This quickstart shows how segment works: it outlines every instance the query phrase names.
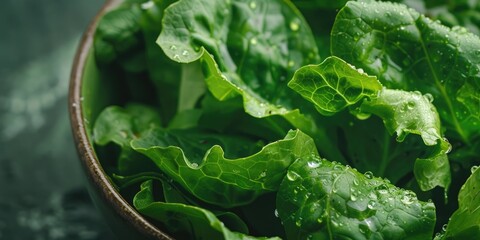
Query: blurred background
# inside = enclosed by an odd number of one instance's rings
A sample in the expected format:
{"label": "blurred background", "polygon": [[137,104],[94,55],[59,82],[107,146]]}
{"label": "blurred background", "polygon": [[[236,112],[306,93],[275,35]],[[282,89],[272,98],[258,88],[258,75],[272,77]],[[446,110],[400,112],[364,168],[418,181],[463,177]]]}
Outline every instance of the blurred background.
{"label": "blurred background", "polygon": [[67,98],[70,70],[74,55],[82,33],[103,3],[99,0],[83,0],[79,1],[61,0],[3,0],[0,10],[0,190],[0,238],[9,240],[24,239],[42,240],[47,239],[112,239],[110,232],[92,204],[84,186],[85,178],[82,174],[71,134],[67,110]]}

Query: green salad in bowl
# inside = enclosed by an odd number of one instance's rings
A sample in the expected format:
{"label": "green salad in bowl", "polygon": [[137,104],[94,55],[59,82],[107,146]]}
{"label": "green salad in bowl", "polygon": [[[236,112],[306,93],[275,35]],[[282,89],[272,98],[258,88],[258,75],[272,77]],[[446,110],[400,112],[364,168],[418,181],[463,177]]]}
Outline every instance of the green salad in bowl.
{"label": "green salad in bowl", "polygon": [[81,104],[89,139],[102,166],[114,188],[131,207],[151,224],[173,238],[184,239],[472,239],[480,235],[480,173],[476,167],[480,161],[480,40],[477,35],[480,24],[480,4],[475,1],[402,1],[398,3],[373,1],[271,0],[124,0],[102,15],[95,30],[90,58],[94,59],[96,82],[82,88]]}

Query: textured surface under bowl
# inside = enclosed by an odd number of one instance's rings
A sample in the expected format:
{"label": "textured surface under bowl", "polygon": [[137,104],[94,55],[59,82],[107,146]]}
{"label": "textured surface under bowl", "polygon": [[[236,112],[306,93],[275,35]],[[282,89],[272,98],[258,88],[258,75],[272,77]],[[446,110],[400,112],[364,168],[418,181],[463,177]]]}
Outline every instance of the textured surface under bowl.
{"label": "textured surface under bowl", "polygon": [[109,103],[109,99],[105,97],[105,92],[110,90],[103,87],[100,81],[100,77],[95,62],[92,49],[93,41],[93,36],[97,23],[102,15],[117,5],[120,2],[116,0],[106,1],[104,6],[97,15],[85,33],[76,54],[71,75],[69,95],[69,110],[73,134],[82,165],[89,181],[89,191],[92,198],[97,207],[105,217],[113,232],[121,239],[173,239],[167,235],[149,222],[134,209],[116,190],[103,169],[95,153],[91,142],[89,133],[91,129],[90,124],[94,119],[96,113]]}

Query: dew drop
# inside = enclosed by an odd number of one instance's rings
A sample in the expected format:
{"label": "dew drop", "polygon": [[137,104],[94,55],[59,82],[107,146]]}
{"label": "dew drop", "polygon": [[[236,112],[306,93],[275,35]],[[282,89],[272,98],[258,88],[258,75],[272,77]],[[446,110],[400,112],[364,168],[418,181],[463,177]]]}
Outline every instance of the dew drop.
{"label": "dew drop", "polygon": [[302,218],[299,218],[295,223],[295,224],[297,227],[301,227],[302,223]]}
{"label": "dew drop", "polygon": [[442,226],[442,230],[444,233],[447,229],[447,226],[449,225],[445,224]]}
{"label": "dew drop", "polygon": [[180,56],[177,54],[176,53],[173,57],[173,59],[178,60],[180,60]]}
{"label": "dew drop", "polygon": [[356,196],[352,194],[350,198],[352,202],[353,200],[353,202],[357,201],[357,197]]}
{"label": "dew drop", "polygon": [[374,210],[376,208],[377,204],[375,201],[371,200],[370,200],[367,205],[367,208],[371,209],[369,210]]}
{"label": "dew drop", "polygon": [[183,56],[188,56],[189,54],[188,50],[184,50],[182,53]]}
{"label": "dew drop", "polygon": [[427,93],[423,96],[430,102],[433,102],[434,98],[432,95],[433,94]]}
{"label": "dew drop", "polygon": [[198,164],[196,163],[191,163],[191,166],[194,168],[198,168]]}
{"label": "dew drop", "polygon": [[171,45],[170,48],[170,50],[176,50],[177,48],[177,46],[175,45]]}
{"label": "dew drop", "polygon": [[289,61],[288,62],[288,67],[293,67],[295,64],[295,62],[291,60]]}
{"label": "dew drop", "polygon": [[300,176],[299,174],[293,171],[288,171],[287,174],[287,179],[291,181],[296,181]]}
{"label": "dew drop", "polygon": [[321,163],[317,161],[310,161],[307,163],[308,167],[312,168],[316,168],[320,166]]}
{"label": "dew drop", "polygon": [[407,108],[411,110],[414,109],[415,105],[415,102],[411,101],[407,102]]}
{"label": "dew drop", "polygon": [[368,179],[372,179],[373,177],[373,173],[370,171],[368,171],[364,173],[364,176]]}
{"label": "dew drop", "polygon": [[278,219],[279,215],[278,211],[276,208],[274,212],[275,217],[277,217]]}
{"label": "dew drop", "polygon": [[471,173],[473,173],[477,170],[479,166],[472,166],[470,170],[471,170]]}
{"label": "dew drop", "polygon": [[297,20],[294,20],[290,22],[289,26],[292,31],[294,31],[294,32],[299,30],[300,26]]}
{"label": "dew drop", "polygon": [[256,45],[258,42],[257,38],[254,37],[250,39],[250,43],[253,45]]}
{"label": "dew drop", "polygon": [[259,175],[260,177],[261,178],[267,177],[265,176],[267,175],[266,171],[264,171]]}
{"label": "dew drop", "polygon": [[257,6],[256,2],[255,1],[251,1],[249,5],[249,6],[251,9],[255,9]]}
{"label": "dew drop", "polygon": [[357,186],[359,185],[359,181],[356,179],[354,179],[353,182],[354,185]]}

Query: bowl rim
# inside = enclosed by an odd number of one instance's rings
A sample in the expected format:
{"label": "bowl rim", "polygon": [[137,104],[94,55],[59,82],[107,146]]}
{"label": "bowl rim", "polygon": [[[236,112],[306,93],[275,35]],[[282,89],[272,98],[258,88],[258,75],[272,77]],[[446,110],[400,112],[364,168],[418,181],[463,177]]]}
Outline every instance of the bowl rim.
{"label": "bowl rim", "polygon": [[74,59],[70,77],[68,100],[68,106],[72,133],[81,164],[85,171],[89,182],[93,185],[95,190],[99,193],[102,200],[106,201],[123,220],[132,224],[135,230],[149,238],[167,240],[173,240],[173,238],[163,232],[151,223],[133,208],[121,195],[115,188],[108,178],[97,157],[93,148],[90,144],[84,122],[81,97],[82,84],[82,80],[84,76],[84,71],[90,48],[93,46],[93,37],[98,23],[104,14],[122,2],[121,0],[106,0],[104,4],[95,16],[84,33],[76,52]]}

